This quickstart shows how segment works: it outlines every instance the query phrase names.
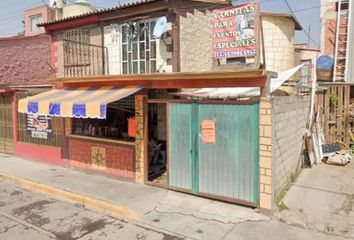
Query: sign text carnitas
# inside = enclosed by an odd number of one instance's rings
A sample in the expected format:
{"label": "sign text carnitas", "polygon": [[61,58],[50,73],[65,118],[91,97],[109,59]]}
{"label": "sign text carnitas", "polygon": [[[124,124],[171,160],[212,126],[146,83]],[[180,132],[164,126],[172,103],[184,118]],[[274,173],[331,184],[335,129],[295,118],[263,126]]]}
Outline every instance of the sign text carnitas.
{"label": "sign text carnitas", "polygon": [[257,8],[257,3],[253,2],[236,6],[230,8],[214,10],[212,14],[213,34],[213,57],[217,59],[220,58],[231,58],[252,56],[256,55],[256,50],[255,21],[255,15]]}

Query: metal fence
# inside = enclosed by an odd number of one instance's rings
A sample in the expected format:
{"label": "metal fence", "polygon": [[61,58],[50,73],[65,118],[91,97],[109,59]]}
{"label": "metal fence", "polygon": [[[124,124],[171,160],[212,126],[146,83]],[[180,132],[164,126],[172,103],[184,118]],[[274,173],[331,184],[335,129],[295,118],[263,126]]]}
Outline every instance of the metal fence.
{"label": "metal fence", "polygon": [[0,152],[2,152],[12,154],[14,149],[13,146],[13,135],[12,128],[13,130],[12,111],[12,95],[8,94],[0,94]]}
{"label": "metal fence", "polygon": [[63,40],[64,60],[64,77],[80,77],[89,76],[108,75],[108,51],[107,47],[69,40]]}

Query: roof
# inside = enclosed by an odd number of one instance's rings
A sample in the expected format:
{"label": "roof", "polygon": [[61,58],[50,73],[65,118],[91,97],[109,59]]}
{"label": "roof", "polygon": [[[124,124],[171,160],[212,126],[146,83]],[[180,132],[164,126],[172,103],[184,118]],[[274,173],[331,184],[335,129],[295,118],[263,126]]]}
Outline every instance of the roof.
{"label": "roof", "polygon": [[49,25],[67,21],[81,18],[89,16],[94,15],[101,13],[106,13],[130,7],[141,5],[154,2],[160,1],[162,0],[139,0],[137,1],[131,2],[126,3],[116,6],[109,8],[105,8],[89,12],[82,14],[69,17],[55,20],[51,21],[45,22],[38,24],[39,27],[41,27]]}
{"label": "roof", "polygon": [[4,37],[0,37],[0,41],[5,41],[22,40],[28,39],[45,38],[49,38],[49,35],[42,33],[44,34],[39,34],[31,36],[19,35]]}
{"label": "roof", "polygon": [[320,52],[321,50],[317,48],[312,48],[307,45],[309,44],[295,44],[295,50],[300,50],[311,51]]}
{"label": "roof", "polygon": [[261,16],[270,17],[282,17],[289,18],[293,20],[295,24],[295,30],[299,30],[299,31],[303,30],[303,27],[302,26],[298,21],[292,14],[288,13],[281,13],[267,12],[263,12],[262,11]]}
{"label": "roof", "polygon": [[[142,5],[146,4],[161,1],[165,1],[163,0],[137,0],[135,1],[126,3],[115,6],[114,7],[101,9],[89,12],[79,15],[69,17],[51,21],[45,22],[38,24],[39,27],[44,27],[49,25],[63,22],[90,16],[103,13],[107,13],[112,12],[118,10],[125,9],[131,7]],[[199,2],[214,3],[227,3],[230,1],[226,0],[190,0],[193,1]]]}
{"label": "roof", "polygon": [[54,83],[67,86],[87,85],[98,86],[105,85],[109,86],[116,85],[136,85],[154,88],[182,88],[187,86],[193,86],[193,88],[212,87],[220,86],[221,87],[257,87],[264,86],[266,78],[266,72],[261,69],[238,69],[231,71],[198,72],[184,72],[162,73],[132,74],[100,76],[79,77],[73,78],[58,78],[53,80]]}

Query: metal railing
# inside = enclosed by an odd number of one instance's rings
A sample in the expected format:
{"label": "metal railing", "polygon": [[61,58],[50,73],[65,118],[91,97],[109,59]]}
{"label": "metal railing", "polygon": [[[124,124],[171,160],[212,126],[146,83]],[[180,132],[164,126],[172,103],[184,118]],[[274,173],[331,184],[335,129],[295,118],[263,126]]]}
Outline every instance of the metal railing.
{"label": "metal railing", "polygon": [[91,76],[108,75],[108,51],[107,47],[80,42],[73,41],[69,40],[63,40],[64,66],[64,77],[78,77]]}

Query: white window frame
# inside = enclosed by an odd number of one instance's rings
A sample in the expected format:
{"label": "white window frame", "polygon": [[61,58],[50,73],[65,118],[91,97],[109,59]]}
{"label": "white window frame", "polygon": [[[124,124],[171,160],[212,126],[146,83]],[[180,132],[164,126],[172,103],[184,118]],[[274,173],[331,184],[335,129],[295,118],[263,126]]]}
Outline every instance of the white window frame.
{"label": "white window frame", "polygon": [[43,29],[42,28],[37,26],[37,24],[41,23],[42,21],[43,23],[43,16],[40,12],[39,14],[32,15],[29,17],[30,27],[30,32],[33,33],[39,33],[43,32]]}
{"label": "white window frame", "polygon": [[[152,73],[157,72],[157,58],[159,43],[158,39],[153,39],[152,36],[153,28],[151,27],[153,22],[157,23],[157,19],[147,19],[149,20],[136,21],[138,27],[141,24],[149,24],[149,38],[148,47],[146,46],[147,38],[147,34],[144,35],[144,39],[140,39],[140,33],[137,34],[137,39],[138,40],[134,41],[127,39],[127,42],[123,42],[124,32],[124,28],[128,26],[128,23],[120,25],[121,36],[120,39],[121,67],[121,74],[135,74]],[[145,58],[141,58],[140,44],[142,44],[145,43],[145,55],[144,53]],[[135,42],[137,45],[137,58],[133,59],[133,45]],[[127,57],[124,61],[123,57],[123,51],[125,45],[127,50]],[[152,45],[155,45],[155,55],[153,58],[151,53]],[[142,62],[145,64],[145,70],[141,72]],[[152,63],[155,63],[154,66],[155,69],[152,69]],[[129,64],[129,56],[131,59],[131,64]],[[130,49],[129,46],[129,40],[130,42]],[[135,72],[135,67],[136,66],[136,71]]]}

